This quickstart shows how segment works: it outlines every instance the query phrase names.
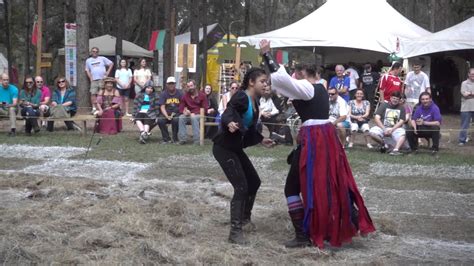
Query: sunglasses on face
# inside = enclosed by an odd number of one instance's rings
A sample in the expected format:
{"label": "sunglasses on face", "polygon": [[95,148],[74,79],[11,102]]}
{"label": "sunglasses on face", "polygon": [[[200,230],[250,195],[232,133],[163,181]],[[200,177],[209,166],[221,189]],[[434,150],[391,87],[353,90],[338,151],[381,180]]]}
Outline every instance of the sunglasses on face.
{"label": "sunglasses on face", "polygon": [[334,93],[328,93],[329,96],[333,96],[337,94]]}
{"label": "sunglasses on face", "polygon": [[56,83],[59,84],[61,84],[67,82],[64,80],[60,80]]}
{"label": "sunglasses on face", "polygon": [[39,84],[43,83],[43,81],[36,81],[36,83],[40,83]]}
{"label": "sunglasses on face", "polygon": [[231,89],[238,89],[238,87],[231,87]]}

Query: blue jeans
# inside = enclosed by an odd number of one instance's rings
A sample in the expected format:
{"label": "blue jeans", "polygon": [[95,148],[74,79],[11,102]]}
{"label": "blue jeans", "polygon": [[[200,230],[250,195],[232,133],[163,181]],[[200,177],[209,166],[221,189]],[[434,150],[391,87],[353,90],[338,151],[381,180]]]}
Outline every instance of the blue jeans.
{"label": "blue jeans", "polygon": [[178,135],[179,141],[187,141],[188,138],[186,125],[187,123],[191,123],[193,131],[193,140],[195,144],[199,143],[200,137],[200,119],[199,115],[191,116],[186,116],[182,114],[182,115],[179,116],[179,126]]}
{"label": "blue jeans", "polygon": [[465,143],[467,138],[467,129],[469,128],[471,121],[474,117],[474,111],[469,111],[467,112],[461,112],[461,130],[459,136],[459,142],[461,143]]}

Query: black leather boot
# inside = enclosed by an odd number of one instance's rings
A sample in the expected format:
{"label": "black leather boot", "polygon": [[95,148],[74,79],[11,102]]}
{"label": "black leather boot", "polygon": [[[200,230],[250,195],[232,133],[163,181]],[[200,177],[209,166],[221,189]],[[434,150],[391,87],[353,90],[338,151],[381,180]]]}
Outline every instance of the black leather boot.
{"label": "black leather boot", "polygon": [[251,218],[251,214],[253,207],[255,201],[256,195],[251,195],[253,196],[249,196],[248,200],[245,202],[245,206],[243,216],[243,220],[242,222],[243,226],[243,230],[247,232],[252,232],[256,231],[256,227],[254,223],[252,223]]}
{"label": "black leather boot", "polygon": [[234,200],[234,198],[231,202],[231,207],[230,211],[231,217],[231,227],[229,237],[229,242],[234,244],[245,245],[249,243],[247,239],[244,237],[242,227],[242,221],[243,213],[245,206],[245,201],[241,200]]}
{"label": "black leather boot", "polygon": [[299,210],[290,211],[289,213],[295,230],[295,238],[291,240],[286,242],[285,245],[286,248],[293,248],[306,247],[311,246],[311,242],[308,236],[304,231],[303,226],[304,215],[304,211],[303,209],[299,209]]}

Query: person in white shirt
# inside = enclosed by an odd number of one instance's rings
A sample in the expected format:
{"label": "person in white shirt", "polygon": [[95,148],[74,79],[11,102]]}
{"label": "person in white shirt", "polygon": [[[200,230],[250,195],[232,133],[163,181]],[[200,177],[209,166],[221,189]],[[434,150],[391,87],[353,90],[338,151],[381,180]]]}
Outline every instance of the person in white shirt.
{"label": "person in white shirt", "polygon": [[414,62],[412,65],[413,70],[408,73],[405,80],[405,87],[404,91],[407,98],[406,102],[412,106],[412,108],[419,102],[419,98],[422,92],[427,92],[431,94],[430,81],[428,75],[421,70],[422,67],[420,62]]}
{"label": "person in white shirt", "polygon": [[237,82],[233,81],[230,83],[230,87],[229,91],[228,91],[222,95],[219,103],[218,110],[219,115],[222,115],[225,110],[227,106],[227,104],[230,100],[232,96],[233,95],[239,90],[239,86]]}
{"label": "person in white shirt", "polygon": [[120,68],[116,70],[115,74],[115,78],[117,85],[117,87],[123,99],[122,103],[123,105],[120,109],[125,110],[126,116],[132,116],[129,112],[129,104],[130,90],[133,77],[132,71],[128,68],[127,67],[127,60],[125,59],[121,59],[120,62]]}
{"label": "person in white shirt", "polygon": [[279,110],[275,105],[272,98],[272,92],[270,86],[268,86],[263,90],[263,94],[259,101],[260,105],[259,107],[260,109],[260,119],[263,125],[267,126],[267,127],[270,133],[270,137],[272,132],[276,132],[279,128],[279,126],[275,124],[281,121],[278,121],[277,117],[279,113]]}
{"label": "person in white shirt", "polygon": [[354,67],[354,63],[350,62],[348,64],[349,68],[345,71],[347,72],[350,79],[350,83],[349,90],[350,100],[354,99],[356,91],[356,90],[359,86],[359,75],[357,71],[356,71]]}
{"label": "person in white shirt", "polygon": [[351,125],[350,123],[349,112],[348,108],[347,103],[343,98],[339,96],[336,88],[328,88],[329,102],[329,120],[335,125],[337,129],[337,134],[344,148],[346,141],[346,130],[350,129]]}
{"label": "person in white shirt", "polygon": [[140,68],[139,69],[134,71],[134,73],[135,93],[137,95],[144,89],[144,85],[148,82],[151,81],[152,75],[151,70],[147,67],[147,63],[145,58],[141,58],[139,61]]}

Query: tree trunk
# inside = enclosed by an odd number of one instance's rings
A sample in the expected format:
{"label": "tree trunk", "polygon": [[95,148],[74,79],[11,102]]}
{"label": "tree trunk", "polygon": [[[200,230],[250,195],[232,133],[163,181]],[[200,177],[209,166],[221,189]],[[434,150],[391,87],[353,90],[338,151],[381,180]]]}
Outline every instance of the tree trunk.
{"label": "tree trunk", "polygon": [[115,10],[115,15],[116,13],[115,19],[116,23],[115,24],[116,45],[115,46],[115,66],[117,69],[120,68],[120,61],[122,57],[123,53],[122,49],[123,31],[122,22],[125,15],[124,1],[122,0],[118,0],[116,1]]}
{"label": "tree trunk", "polygon": [[77,87],[76,89],[78,104],[79,107],[87,107],[91,106],[88,87],[89,87],[89,83],[88,78],[84,70],[85,62],[88,57],[89,53],[89,4],[89,0],[75,0],[76,10],[76,16],[77,30],[76,34],[77,40]]}
{"label": "tree trunk", "polygon": [[208,36],[207,27],[208,6],[208,1],[206,0],[202,0],[202,9],[201,7],[202,12],[201,16],[202,20],[203,34],[203,49],[202,54],[203,52],[202,67],[202,83],[204,87],[207,82],[207,45],[208,47],[207,40],[207,34]]}
{"label": "tree trunk", "polygon": [[246,36],[250,35],[250,14],[251,2],[253,2],[249,0],[245,0],[244,20],[244,36]]}
{"label": "tree trunk", "polygon": [[28,0],[24,0],[25,10],[26,8],[25,23],[25,36],[26,40],[25,45],[25,62],[24,74],[25,76],[30,75],[30,48],[31,44],[30,33],[31,29],[30,26],[31,22],[30,5],[30,1]]}
{"label": "tree trunk", "polygon": [[4,24],[5,22],[4,28],[7,54],[8,68],[8,73],[10,77],[10,80],[13,76],[12,69],[13,61],[12,63],[11,46],[10,26],[9,5],[9,0],[4,0]]}
{"label": "tree trunk", "polygon": [[172,65],[172,58],[175,54],[172,54],[172,42],[174,42],[174,38],[172,38],[171,29],[172,28],[171,23],[175,23],[172,19],[172,14],[173,0],[165,0],[165,23],[166,33],[163,54],[163,89],[166,84],[166,80],[168,76],[174,76],[171,70],[172,68],[171,63]]}
{"label": "tree trunk", "polygon": [[[200,53],[199,48],[199,30],[200,26],[199,13],[199,0],[191,0],[191,35],[190,40],[191,44],[196,44],[197,47],[196,52],[196,58],[198,61]],[[197,84],[199,84],[200,70],[199,64],[196,64],[196,73],[190,75],[190,78],[196,79]]]}

